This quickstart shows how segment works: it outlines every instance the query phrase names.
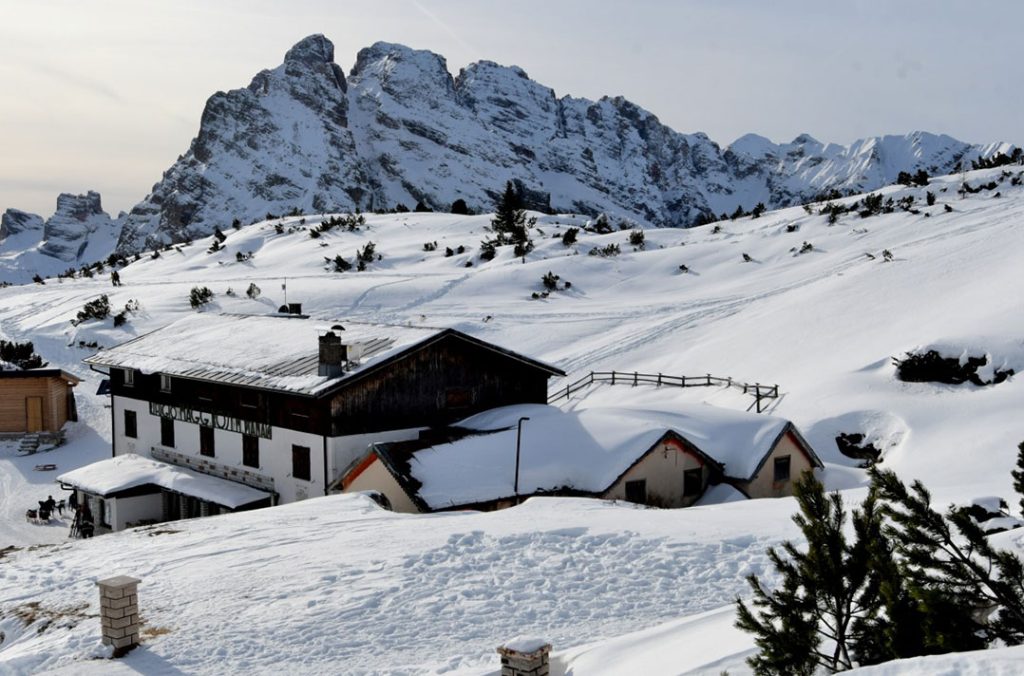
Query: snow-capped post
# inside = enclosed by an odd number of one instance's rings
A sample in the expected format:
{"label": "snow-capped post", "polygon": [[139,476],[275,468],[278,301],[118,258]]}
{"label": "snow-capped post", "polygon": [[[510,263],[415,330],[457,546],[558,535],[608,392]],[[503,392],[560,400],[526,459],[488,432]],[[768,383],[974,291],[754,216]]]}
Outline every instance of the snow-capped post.
{"label": "snow-capped post", "polygon": [[140,625],[138,607],[137,587],[139,579],[123,575],[97,581],[100,597],[102,640],[104,644],[114,646],[114,657],[120,657],[138,645]]}
{"label": "snow-capped post", "polygon": [[497,652],[501,655],[501,676],[546,676],[550,673],[549,656],[551,644],[543,639],[518,637],[497,648]]}

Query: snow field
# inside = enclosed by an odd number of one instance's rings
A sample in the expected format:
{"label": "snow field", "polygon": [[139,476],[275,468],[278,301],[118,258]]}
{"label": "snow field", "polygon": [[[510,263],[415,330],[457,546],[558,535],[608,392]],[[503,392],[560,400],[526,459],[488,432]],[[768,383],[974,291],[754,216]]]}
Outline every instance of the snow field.
{"label": "snow field", "polygon": [[[938,347],[952,356],[990,354],[994,364],[1020,369],[1024,351],[1020,261],[1024,248],[1024,192],[1008,184],[959,200],[957,176],[932,179],[937,205],[924,208],[924,188],[886,187],[884,195],[913,194],[928,217],[900,212],[863,219],[848,213],[834,227],[799,207],[690,230],[646,230],[646,249],[632,252],[623,230],[600,236],[582,232],[573,248],[552,237],[582,217],[539,216],[535,250],[523,263],[504,250],[490,263],[474,255],[490,217],[441,214],[368,215],[368,229],[353,233],[334,230],[315,240],[302,230],[275,233],[275,221],[226,231],[225,251],[208,255],[209,239],[137,261],[120,272],[125,286],[113,288],[106,277],[0,289],[0,337],[33,341],[46,360],[85,378],[77,392],[82,422],[70,427],[70,444],[47,454],[18,459],[10,445],[0,445],[0,545],[63,544],[7,554],[0,563],[0,671],[86,670],[100,650],[92,620],[46,629],[11,618],[11,610],[35,599],[45,608],[65,610],[95,599],[94,579],[121,572],[139,575],[146,623],[157,632],[127,662],[139,670],[213,673],[227,663],[247,671],[336,672],[341,659],[355,672],[404,673],[494,670],[496,643],[524,633],[553,640],[557,663],[576,673],[741,673],[751,641],[731,628],[729,602],[745,589],[743,574],[766,572],[765,547],[794,535],[791,500],[742,502],[663,512],[577,500],[538,500],[501,513],[410,517],[385,513],[353,498],[330,498],[257,513],[170,524],[160,536],[143,530],[82,542],[65,542],[63,528],[27,525],[22,514],[55,488],[30,466],[55,460],[62,472],[107,456],[110,412],[93,393],[101,377],[79,362],[93,352],[77,341],[114,345],[192,313],[186,298],[192,285],[208,285],[217,295],[207,312],[268,312],[289,298],[313,316],[425,326],[451,326],[562,367],[572,381],[592,370],[711,374],[781,386],[769,413],[793,420],[826,463],[825,484],[859,500],[865,476],[834,447],[838,432],[863,432],[884,449],[884,463],[905,479],[922,478],[942,505],[987,496],[1013,497],[1010,474],[1024,430],[1020,376],[989,388],[899,382],[890,359],[909,350]],[[702,401],[744,410],[752,400],[735,391],[599,385],[558,403],[564,409],[609,406],[661,407]],[[107,322],[68,323],[83,304],[104,292],[115,309],[136,298],[143,309],[119,330]],[[1012,650],[891,667],[922,674],[935,669],[1005,668],[1017,653]],[[323,258],[353,253],[372,239],[383,257],[364,272],[329,273]],[[549,270],[573,286],[532,301]],[[589,249],[618,242],[623,252],[613,259],[587,256]],[[969,173],[973,185],[1000,178],[1001,169]],[[250,281],[264,291],[256,301],[243,296]],[[463,244],[468,253],[445,258],[444,247]],[[236,251],[256,256],[239,264]]]}

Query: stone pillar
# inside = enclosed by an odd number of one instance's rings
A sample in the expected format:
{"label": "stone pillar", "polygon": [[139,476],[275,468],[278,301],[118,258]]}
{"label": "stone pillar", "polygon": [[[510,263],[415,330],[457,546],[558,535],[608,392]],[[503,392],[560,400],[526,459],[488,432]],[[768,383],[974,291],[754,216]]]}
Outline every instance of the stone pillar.
{"label": "stone pillar", "polygon": [[101,616],[103,644],[114,646],[114,657],[120,657],[139,644],[139,632],[140,626],[138,609],[137,586],[140,580],[132,577],[121,575],[96,582],[100,593]]}
{"label": "stone pillar", "polygon": [[501,656],[501,676],[548,676],[550,671],[549,658],[551,644],[539,639],[516,639],[496,649]]}

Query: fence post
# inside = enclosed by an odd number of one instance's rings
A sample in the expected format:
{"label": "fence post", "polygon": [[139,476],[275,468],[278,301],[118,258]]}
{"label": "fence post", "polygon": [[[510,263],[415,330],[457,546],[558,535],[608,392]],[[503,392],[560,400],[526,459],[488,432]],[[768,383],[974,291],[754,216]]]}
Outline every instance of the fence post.
{"label": "fence post", "polygon": [[616,372],[613,370],[611,373],[612,377],[611,378],[611,384],[615,385],[615,380]]}
{"label": "fence post", "polygon": [[662,375],[659,371],[657,379],[657,386],[660,387],[662,383]]}
{"label": "fence post", "polygon": [[708,387],[709,386],[711,385],[711,375],[709,374],[706,375],[707,379],[706,383]]}
{"label": "fence post", "polygon": [[686,386],[686,376],[684,375],[682,376],[681,377],[681,387],[685,388]]}
{"label": "fence post", "polygon": [[638,372],[634,371],[634,380],[633,385],[634,387],[638,385]]}
{"label": "fence post", "polygon": [[571,392],[570,391],[571,384],[567,384],[566,389],[566,399],[569,399],[570,397]]}

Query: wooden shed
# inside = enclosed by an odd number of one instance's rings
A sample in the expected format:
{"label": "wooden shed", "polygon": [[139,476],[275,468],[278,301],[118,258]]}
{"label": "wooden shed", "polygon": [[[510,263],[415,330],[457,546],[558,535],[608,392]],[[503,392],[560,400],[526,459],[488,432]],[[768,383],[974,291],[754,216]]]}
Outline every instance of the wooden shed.
{"label": "wooden shed", "polygon": [[77,420],[73,389],[81,380],[61,369],[34,369],[17,371],[0,371],[0,433],[11,433],[58,432],[65,422]]}

